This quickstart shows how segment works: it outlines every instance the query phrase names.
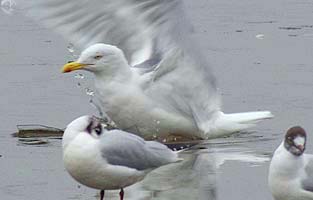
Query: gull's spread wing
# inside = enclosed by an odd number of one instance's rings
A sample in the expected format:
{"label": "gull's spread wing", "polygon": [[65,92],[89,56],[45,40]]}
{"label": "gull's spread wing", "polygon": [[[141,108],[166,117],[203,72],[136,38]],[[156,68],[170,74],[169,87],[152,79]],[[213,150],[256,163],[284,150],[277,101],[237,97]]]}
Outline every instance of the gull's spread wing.
{"label": "gull's spread wing", "polygon": [[182,0],[33,0],[28,11],[29,15],[61,34],[77,46],[84,48],[92,44],[101,42],[115,45],[122,49],[131,66],[135,66],[141,73],[151,75],[150,84],[145,82],[145,93],[169,111],[178,112],[194,120],[200,126],[211,118],[213,113],[220,109],[220,101],[216,86],[216,82],[206,59],[193,36],[192,28],[184,12]]}
{"label": "gull's spread wing", "polygon": [[[105,43],[117,46],[122,49],[131,65],[135,65],[150,60],[158,54],[162,54],[169,42],[177,37],[180,37],[181,29],[187,29],[189,33],[191,29],[188,23],[184,19],[185,17],[181,11],[181,2],[178,0],[86,0],[35,0],[27,3],[29,7],[26,13],[36,20],[55,30],[81,49],[85,49],[92,44],[99,43]],[[183,26],[180,25],[182,20]],[[171,33],[171,36],[166,34]]]}

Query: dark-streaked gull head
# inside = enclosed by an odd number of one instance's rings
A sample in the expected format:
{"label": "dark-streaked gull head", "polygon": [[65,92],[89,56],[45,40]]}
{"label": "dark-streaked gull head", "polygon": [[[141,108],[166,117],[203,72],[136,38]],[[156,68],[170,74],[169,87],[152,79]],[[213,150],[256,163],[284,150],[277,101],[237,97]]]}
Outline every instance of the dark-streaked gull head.
{"label": "dark-streaked gull head", "polygon": [[285,148],[292,154],[296,156],[298,156],[302,155],[305,150],[306,140],[306,133],[304,129],[302,127],[298,126],[294,126],[288,130],[285,136],[284,145]]}
{"label": "dark-streaked gull head", "polygon": [[63,145],[63,148],[67,148],[65,147],[78,135],[82,133],[84,134],[87,133],[91,135],[93,137],[99,137],[101,134],[103,130],[102,126],[100,122],[96,117],[92,116],[84,115],[86,116],[82,116],[71,122],[67,127],[64,133],[62,141]]}

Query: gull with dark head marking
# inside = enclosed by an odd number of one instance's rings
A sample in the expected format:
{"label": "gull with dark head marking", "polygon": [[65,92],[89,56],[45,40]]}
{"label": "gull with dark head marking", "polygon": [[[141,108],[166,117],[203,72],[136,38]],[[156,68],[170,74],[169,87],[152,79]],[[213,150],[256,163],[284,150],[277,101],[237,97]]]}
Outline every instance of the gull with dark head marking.
{"label": "gull with dark head marking", "polygon": [[123,199],[124,193],[123,188],[142,180],[148,172],[163,165],[180,161],[176,153],[160,143],[152,141],[146,141],[135,135],[119,130],[105,130],[97,118],[89,116],[82,116],[69,124],[66,129],[62,140],[64,165],[66,169],[75,180],[89,187],[101,190],[100,195],[102,200],[104,197],[104,190],[113,190],[120,189],[120,199]]}
{"label": "gull with dark head marking", "polygon": [[221,102],[215,77],[212,72],[204,52],[197,43],[192,27],[184,12],[184,6],[182,0],[96,0],[90,1],[82,0],[38,0],[33,2],[29,14],[42,23],[60,33],[79,48],[84,50],[77,61],[65,65],[62,72],[70,72],[76,70],[86,70],[92,72],[95,76],[95,83],[103,109],[119,128],[138,134],[146,138],[151,138],[155,135],[162,138],[171,135],[177,135],[189,138],[197,138],[206,139],[226,135],[249,128],[262,120],[274,117],[269,111],[224,114],[221,110]]}
{"label": "gull with dark head marking", "polygon": [[273,197],[277,200],[313,200],[313,155],[309,154],[304,154],[307,139],[305,130],[298,126],[296,126],[289,129],[286,134],[284,140],[276,150],[271,161],[269,171],[269,184]]}

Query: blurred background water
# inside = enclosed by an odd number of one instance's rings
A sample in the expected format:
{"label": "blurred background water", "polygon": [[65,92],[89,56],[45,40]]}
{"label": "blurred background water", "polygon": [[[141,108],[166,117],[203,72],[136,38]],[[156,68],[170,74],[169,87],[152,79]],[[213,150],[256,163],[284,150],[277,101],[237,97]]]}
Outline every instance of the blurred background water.
{"label": "blurred background water", "polygon": [[[313,2],[308,0],[281,0],[267,1],[244,0],[240,1],[228,0],[199,0],[186,2],[187,12],[193,23],[195,32],[205,50],[217,78],[223,96],[224,112],[229,113],[256,110],[271,110],[276,117],[272,120],[263,122],[248,133],[238,134],[231,137],[207,141],[182,155],[186,160],[182,163],[165,166],[153,172],[142,182],[126,189],[125,199],[214,199],[257,200],[272,199],[267,186],[267,175],[269,160],[274,149],[279,145],[287,128],[293,125],[302,125],[308,131],[308,143],[307,152],[313,152],[313,137],[309,136],[312,129],[313,76]],[[57,139],[48,139],[47,143],[40,145],[26,145],[9,135],[17,130],[15,125],[33,123],[63,128],[72,120],[84,114],[97,114],[96,109],[89,104],[90,96],[86,95],[86,91],[92,84],[89,74],[84,74],[84,79],[79,73],[66,75],[60,74],[60,67],[68,61],[73,59],[72,47],[59,36],[24,17],[19,10],[8,10],[11,12],[0,11],[0,67],[1,71],[0,88],[1,95],[0,102],[0,174],[0,197],[5,200],[74,199],[95,199],[98,191],[87,188],[76,183],[64,170],[61,151],[61,141]],[[106,194],[117,199],[117,192],[110,192]]]}

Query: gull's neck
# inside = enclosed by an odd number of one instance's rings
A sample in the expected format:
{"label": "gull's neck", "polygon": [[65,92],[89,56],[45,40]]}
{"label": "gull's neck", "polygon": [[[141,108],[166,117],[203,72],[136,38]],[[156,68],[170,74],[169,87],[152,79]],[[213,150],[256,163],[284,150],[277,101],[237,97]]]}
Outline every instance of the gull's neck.
{"label": "gull's neck", "polygon": [[298,171],[302,169],[303,163],[303,156],[296,156],[290,153],[284,146],[284,142],[282,142],[275,152],[273,157],[271,163],[270,169],[278,175],[280,175],[286,177],[293,177],[298,175]]}

